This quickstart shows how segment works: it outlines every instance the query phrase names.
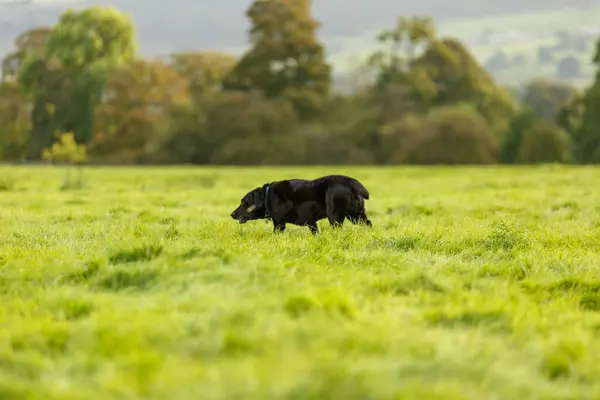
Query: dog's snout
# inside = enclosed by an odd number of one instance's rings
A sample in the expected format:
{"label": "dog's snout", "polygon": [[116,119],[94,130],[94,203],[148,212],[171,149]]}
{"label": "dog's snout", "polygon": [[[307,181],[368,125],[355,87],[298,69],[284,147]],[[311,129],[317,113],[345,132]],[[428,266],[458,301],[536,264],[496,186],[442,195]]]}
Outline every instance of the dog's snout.
{"label": "dog's snout", "polygon": [[229,215],[234,219],[235,219],[235,212],[233,212]]}

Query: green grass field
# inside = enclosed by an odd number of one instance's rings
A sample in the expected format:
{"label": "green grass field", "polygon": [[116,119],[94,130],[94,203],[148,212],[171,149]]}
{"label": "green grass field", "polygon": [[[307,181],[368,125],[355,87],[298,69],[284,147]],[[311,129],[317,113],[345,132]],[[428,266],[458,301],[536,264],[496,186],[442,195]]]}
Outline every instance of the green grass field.
{"label": "green grass field", "polygon": [[[600,395],[600,175],[596,168],[546,167],[527,168],[195,168],[99,168],[86,171],[85,188],[60,191],[63,170],[33,167],[0,167],[0,373],[0,399],[292,399],[598,399]],[[372,198],[366,204],[374,229],[350,225],[335,233],[324,220],[320,222],[321,234],[313,238],[307,228],[289,226],[285,233],[274,236],[271,225],[259,220],[240,226],[228,216],[245,192],[265,182],[294,176],[311,178],[332,172],[356,175],[370,190]]]}

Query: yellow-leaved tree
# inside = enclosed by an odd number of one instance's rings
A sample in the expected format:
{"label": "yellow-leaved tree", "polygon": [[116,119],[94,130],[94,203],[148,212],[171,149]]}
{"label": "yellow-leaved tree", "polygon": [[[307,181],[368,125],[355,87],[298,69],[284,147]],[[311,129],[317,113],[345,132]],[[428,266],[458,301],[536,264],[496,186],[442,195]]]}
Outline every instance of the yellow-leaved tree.
{"label": "yellow-leaved tree", "polygon": [[[45,161],[66,165],[65,180],[62,187],[63,190],[77,188],[81,188],[83,173],[82,165],[88,161],[87,147],[77,143],[73,132],[66,132],[58,135],[59,140],[50,147],[43,150],[41,158]],[[79,173],[75,181],[71,183],[71,176],[70,172],[74,165],[78,167]]]}

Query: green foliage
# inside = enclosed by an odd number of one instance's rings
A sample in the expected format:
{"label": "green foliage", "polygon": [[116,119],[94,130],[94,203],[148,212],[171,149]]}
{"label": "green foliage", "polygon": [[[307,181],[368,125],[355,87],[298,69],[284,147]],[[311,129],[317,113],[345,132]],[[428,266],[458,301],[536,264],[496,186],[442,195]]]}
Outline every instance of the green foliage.
{"label": "green foliage", "polygon": [[557,113],[555,123],[571,136],[573,149],[574,161],[579,162],[585,162],[587,152],[586,149],[586,132],[583,128],[583,119],[586,112],[585,103],[585,95],[580,93],[562,106]]}
{"label": "green foliage", "polygon": [[88,159],[86,146],[76,143],[73,132],[68,132],[58,135],[58,142],[54,143],[50,148],[44,150],[42,154],[42,159],[46,161],[69,164],[80,164],[85,163]]}
{"label": "green foliage", "polygon": [[107,7],[93,6],[77,12],[69,9],[61,14],[58,24],[52,29],[45,48],[47,58],[56,58],[67,70],[85,71],[101,69],[107,66],[119,66],[129,62],[134,58],[136,52],[133,23],[130,17],[113,7]]}
{"label": "green foliage", "polygon": [[408,163],[425,164],[489,164],[497,162],[498,152],[498,143],[495,134],[483,117],[470,105],[452,106],[436,108],[428,114],[425,123],[426,130],[422,132],[411,132],[415,143],[408,153],[407,158]]}
{"label": "green foliage", "polygon": [[291,103],[284,100],[267,99],[255,94],[226,92],[209,107],[206,117],[206,133],[216,139],[217,148],[210,156],[209,164],[239,164],[243,165],[256,164],[279,164],[294,163],[294,152],[302,153],[302,144],[297,134],[298,118]]}
{"label": "green foliage", "polygon": [[207,97],[219,92],[221,88],[223,80],[231,71],[237,62],[237,58],[231,54],[215,52],[182,52],[171,55],[172,62],[171,63],[173,67],[178,73],[186,78],[189,84],[189,90],[193,98],[198,102],[202,101]]}
{"label": "green foliage", "polygon": [[[83,175],[81,165],[88,161],[87,148],[85,145],[78,144],[76,143],[73,132],[68,132],[58,135],[58,142],[54,143],[50,148],[45,149],[42,153],[42,159],[49,162],[67,165],[63,185],[62,187],[64,190],[76,188],[81,188],[83,184]],[[76,165],[80,166],[78,175],[76,181],[72,182],[71,179],[70,170],[72,165]]]}
{"label": "green foliage", "polygon": [[[596,163],[600,162],[600,115],[597,111],[600,107],[600,68],[596,74],[596,78],[594,82],[585,92],[580,103],[581,107],[576,103],[567,111],[567,115],[574,116],[574,119],[579,120],[574,134],[576,138],[576,153],[580,162],[585,163]],[[593,59],[597,66],[600,66],[600,38],[596,46],[596,52]],[[568,117],[562,119],[568,121]],[[577,116],[581,115],[580,120]]]}
{"label": "green foliage", "polygon": [[26,60],[43,58],[44,50],[47,40],[52,30],[51,28],[43,26],[28,30],[19,35],[14,41],[16,50],[3,58],[2,67],[2,79],[4,82],[9,81],[18,81],[20,78],[20,72]]}
{"label": "green foliage", "polygon": [[[434,107],[454,105],[465,103],[473,104],[497,131],[502,131],[516,111],[516,105],[510,95],[496,85],[491,77],[459,41],[449,38],[435,38],[435,28],[432,21],[426,18],[399,18],[394,29],[381,31],[377,39],[388,48],[372,54],[367,63],[375,69],[376,81],[375,87],[379,90],[379,96],[389,97],[390,89],[394,90],[394,96],[407,104],[410,109],[425,112]],[[408,56],[404,52],[403,47],[408,47]],[[404,94],[397,93],[400,88]]]}
{"label": "green foliage", "polygon": [[583,116],[585,109],[583,101],[584,97],[582,93],[578,93],[572,99],[561,106],[556,114],[555,122],[565,130],[573,135],[576,134],[580,130]]}
{"label": "green foliage", "polygon": [[8,83],[0,83],[0,160],[5,161],[21,161],[25,156],[31,126],[31,122],[28,111],[27,102],[20,92],[16,84]]}
{"label": "green foliage", "polygon": [[525,133],[531,129],[539,120],[539,116],[529,107],[524,107],[510,122],[509,126],[506,133],[502,138],[500,156],[500,162],[508,164],[512,164],[517,162],[519,152]]}
{"label": "green foliage", "polygon": [[533,125],[524,135],[519,149],[518,158],[519,163],[566,163],[571,162],[573,158],[571,137],[563,130],[559,127],[549,122],[541,121]]}
{"label": "green foliage", "polygon": [[171,399],[219,398],[224,399],[306,398],[321,399],[593,399],[600,379],[598,320],[598,218],[596,212],[600,197],[593,189],[600,180],[595,167],[492,167],[445,168],[340,168],[343,172],[359,178],[373,194],[366,207],[374,224],[373,230],[347,224],[339,232],[320,221],[321,234],[315,238],[304,228],[290,226],[283,235],[274,235],[267,223],[238,224],[228,216],[246,189],[283,176],[314,177],[330,173],[331,168],[221,168],[209,167],[135,168],[95,168],[88,172],[95,182],[78,192],[61,192],[48,184],[60,173],[52,168],[0,167],[0,176],[13,176],[21,192],[0,195],[2,218],[0,261],[0,336],[4,341],[0,387],[3,398],[87,399],[134,398]]}
{"label": "green foliage", "polygon": [[424,117],[413,115],[408,115],[397,121],[386,125],[382,131],[382,148],[386,156],[386,163],[395,164],[486,164],[493,163],[497,160],[498,146],[497,139],[487,122],[469,105],[438,107]]}
{"label": "green foliage", "polygon": [[324,48],[315,33],[320,24],[311,16],[311,0],[255,0],[245,13],[252,23],[249,33],[251,48],[243,55],[226,80],[226,87],[235,90],[258,90],[268,98],[280,97],[292,102],[297,113],[304,119],[309,119],[317,115],[329,91],[331,83],[331,69],[326,61]]}
{"label": "green foliage", "polygon": [[431,18],[416,16],[411,18],[401,16],[397,17],[395,26],[391,29],[382,30],[377,36],[377,41],[381,44],[385,46],[385,50],[380,50],[373,53],[369,58],[368,63],[377,69],[377,82],[378,86],[386,86],[396,82],[403,81],[408,71],[410,62],[414,61],[417,53],[421,50],[423,46],[428,44],[435,39],[436,33],[435,26]]}
{"label": "green foliage", "polygon": [[67,10],[62,14],[58,23],[53,29],[46,44],[46,59],[57,60],[62,68],[72,73],[75,87],[73,93],[75,107],[70,103],[72,110],[70,119],[78,140],[85,143],[91,139],[92,116],[94,106],[100,99],[109,69],[124,65],[133,60],[136,52],[133,23],[130,18],[115,8],[94,6],[78,12]]}
{"label": "green foliage", "polygon": [[277,164],[294,163],[303,152],[303,140],[298,134],[299,121],[291,103],[284,100],[268,99],[257,93],[228,91],[216,96],[205,103],[179,107],[173,110],[172,122],[155,145],[156,157],[177,162],[185,162],[219,164]]}
{"label": "green foliage", "polygon": [[374,52],[368,59],[367,64],[375,70],[375,87],[379,95],[385,103],[402,101],[405,105],[410,102],[410,108],[418,108],[424,111],[429,105],[430,99],[436,90],[428,75],[422,70],[411,68],[416,56],[422,51],[423,47],[428,45],[435,39],[436,31],[432,20],[427,17],[398,17],[394,28],[384,30],[378,34],[377,41],[384,45],[385,49]]}
{"label": "green foliage", "polygon": [[[42,150],[51,144],[53,131],[74,131],[78,142],[88,143],[92,136],[92,120],[93,110],[100,99],[108,72],[113,68],[130,62],[135,54],[134,32],[132,20],[114,8],[92,7],[79,11],[67,10],[61,16],[57,25],[48,30],[33,30],[23,37],[22,55],[18,75],[20,84],[33,98],[34,106],[32,112],[33,126],[28,154],[29,158],[38,158]],[[48,104],[53,106],[55,112],[47,113]]]}
{"label": "green foliage", "polygon": [[189,81],[172,66],[159,60],[137,60],[122,68],[114,68],[108,76],[104,86],[104,91],[107,95],[94,109],[93,139],[89,143],[90,152],[96,162],[111,163],[139,163],[145,160],[147,147],[168,122],[172,108],[190,102]]}
{"label": "green foliage", "polygon": [[529,107],[542,119],[549,122],[553,122],[557,119],[559,111],[573,100],[578,94],[578,90],[567,84],[538,79],[531,82],[525,87],[525,93],[523,97],[523,101],[524,105]]}
{"label": "green foliage", "polygon": [[441,39],[431,43],[425,51],[413,64],[413,68],[424,70],[430,82],[426,86],[435,88],[435,92],[431,97],[430,106],[454,105],[464,103],[472,104],[496,131],[504,131],[511,117],[515,114],[517,107],[516,103],[505,90],[495,85],[492,78],[477,62],[462,43],[454,39]]}
{"label": "green foliage", "polygon": [[[531,108],[544,120],[557,122],[572,137],[577,161],[584,160],[597,131],[589,121],[590,91],[580,98],[571,87],[534,80],[527,88],[521,108],[509,89],[498,86],[459,39],[436,36],[437,28],[429,16],[399,17],[391,29],[382,31],[377,40],[384,50],[375,52],[366,65],[356,65],[363,73],[350,94],[331,93],[331,70],[317,32],[320,24],[312,17],[310,0],[255,0],[245,13],[251,22],[249,49],[239,58],[227,53],[190,51],[172,54],[166,61],[135,59],[134,27],[130,18],[113,8],[96,7],[64,11],[56,26],[33,28],[15,39],[16,51],[4,60],[6,85],[17,79],[23,92],[0,101],[0,145],[5,149],[2,158],[39,160],[43,150],[53,145],[54,132],[74,131],[76,142],[86,144],[96,163],[121,164],[125,163],[294,164],[481,163],[516,161],[524,132],[531,127],[527,109]],[[581,48],[581,38],[560,33],[560,46],[571,49]],[[512,65],[525,65],[524,52],[505,58]],[[499,158],[498,143],[503,143]],[[448,145],[452,152],[441,150]]]}
{"label": "green foliage", "polygon": [[386,124],[381,128],[382,140],[382,150],[384,154],[386,163],[393,164],[406,164],[417,158],[416,153],[420,147],[422,150],[423,143],[435,135],[434,131],[435,129],[426,118],[413,114],[408,114],[398,120]]}

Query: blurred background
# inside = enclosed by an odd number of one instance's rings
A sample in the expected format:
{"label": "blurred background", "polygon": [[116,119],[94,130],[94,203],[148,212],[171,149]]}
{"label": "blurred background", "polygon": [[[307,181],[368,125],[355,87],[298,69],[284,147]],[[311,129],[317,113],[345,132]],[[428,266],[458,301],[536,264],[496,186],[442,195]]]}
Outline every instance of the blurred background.
{"label": "blurred background", "polygon": [[81,1],[73,0],[0,0],[0,54],[2,58],[2,81],[0,85],[0,162],[42,162],[44,152],[68,133],[90,154],[87,162],[97,164],[235,164],[239,165],[330,164],[468,164],[595,163],[600,160],[600,87],[598,80],[600,0],[508,0],[502,1],[448,0],[313,0],[178,0],[173,2],[152,0]]}

